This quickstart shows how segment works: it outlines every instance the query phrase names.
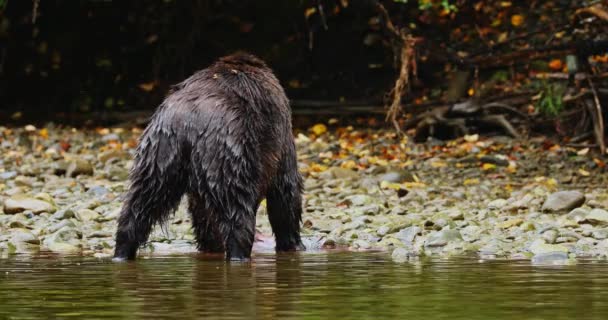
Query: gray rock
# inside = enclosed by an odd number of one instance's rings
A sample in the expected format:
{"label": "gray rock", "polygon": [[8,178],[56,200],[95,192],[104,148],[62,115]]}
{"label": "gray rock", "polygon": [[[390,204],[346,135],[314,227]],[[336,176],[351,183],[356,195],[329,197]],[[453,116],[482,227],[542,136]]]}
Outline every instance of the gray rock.
{"label": "gray rock", "polygon": [[63,210],[59,210],[52,215],[51,218],[57,220],[61,220],[65,219],[74,218],[75,217],[75,213],[70,209],[61,209]]}
{"label": "gray rock", "polygon": [[399,263],[406,262],[413,256],[407,249],[403,248],[397,248],[392,252],[391,256],[392,260]]}
{"label": "gray rock", "polygon": [[598,240],[602,240],[608,238],[608,229],[599,229],[592,232],[592,237]]}
{"label": "gray rock", "polygon": [[118,135],[114,133],[104,135],[101,139],[101,141],[106,142],[116,141],[120,141],[121,140],[119,136],[120,135]]}
{"label": "gray rock", "polygon": [[359,239],[360,240],[355,240],[353,243],[353,248],[358,249],[362,249],[364,250],[369,249],[371,248],[371,244],[368,241]]}
{"label": "gray rock", "polygon": [[10,241],[14,242],[15,243],[19,242],[33,244],[38,245],[40,244],[40,240],[33,233],[26,229],[22,229],[19,228],[15,229],[11,229],[10,234]]}
{"label": "gray rock", "polygon": [[65,226],[55,232],[46,238],[43,243],[46,248],[51,251],[61,253],[76,253],[81,251],[81,247],[80,240],[82,238],[82,234],[79,231],[68,226]]}
{"label": "gray rock", "polygon": [[559,252],[568,253],[568,248],[562,245],[556,244],[548,244],[543,241],[544,240],[538,239],[537,239],[530,245],[529,250],[535,255],[546,254],[555,252]]}
{"label": "gray rock", "polygon": [[0,180],[8,180],[13,178],[17,176],[17,172],[13,171],[6,171],[8,172],[4,172],[0,173]]}
{"label": "gray rock", "polygon": [[381,237],[382,237],[389,233],[391,229],[389,226],[385,225],[383,225],[377,229],[376,234]]}
{"label": "gray rock", "polygon": [[100,153],[98,156],[98,160],[102,163],[104,164],[111,160],[116,159],[127,159],[130,157],[128,153],[121,150],[111,149]]}
{"label": "gray rock", "polygon": [[545,202],[542,207],[543,211],[555,212],[566,211],[581,206],[585,202],[585,198],[584,194],[579,191],[560,191],[552,194],[548,196]]}
{"label": "gray rock", "polygon": [[76,212],[76,217],[81,221],[91,221],[99,217],[99,213],[93,210],[87,209],[81,209]]}
{"label": "gray rock", "polygon": [[542,253],[534,255],[531,260],[531,263],[535,265],[567,265],[573,263],[569,259],[568,253],[562,252],[549,252],[547,253]]}
{"label": "gray rock", "polygon": [[358,179],[360,175],[359,174],[358,172],[353,170],[339,167],[332,167],[327,170],[323,173],[331,174],[331,176],[335,179]]}
{"label": "gray rock", "polygon": [[555,230],[551,229],[546,231],[542,234],[542,238],[545,239],[546,242],[550,244],[555,243],[557,238],[558,238],[558,232]]}
{"label": "gray rock", "polygon": [[590,211],[583,221],[589,223],[593,225],[608,225],[608,211],[601,209],[597,209],[597,208]]}
{"label": "gray rock", "polygon": [[409,244],[413,243],[416,237],[422,230],[420,227],[416,226],[411,226],[401,230],[395,234],[395,237],[403,242],[407,244]]}
{"label": "gray rock", "polygon": [[488,209],[501,209],[507,205],[507,200],[503,199],[495,199],[488,204]]}
{"label": "gray rock", "polygon": [[439,247],[444,246],[453,241],[462,240],[462,236],[458,230],[450,229],[446,229],[448,230],[443,230],[436,232],[430,234],[425,242],[425,247]]}
{"label": "gray rock", "polygon": [[79,175],[93,175],[94,170],[92,165],[89,161],[82,159],[75,159],[71,161],[67,167],[66,171],[66,175],[70,177],[75,177]]}
{"label": "gray rock", "polygon": [[573,220],[577,222],[585,219],[588,214],[589,214],[589,210],[582,208],[576,208],[572,210],[567,214],[567,216],[568,218]]}
{"label": "gray rock", "polygon": [[401,170],[399,171],[390,171],[386,173],[379,176],[379,181],[385,181],[393,183],[407,182],[411,182],[414,181],[413,175],[410,173],[406,171]]}
{"label": "gray rock", "polygon": [[9,198],[4,201],[4,212],[8,214],[12,214],[22,212],[27,210],[32,212],[36,214],[43,212],[55,213],[56,209],[55,206],[51,203],[32,197],[26,195],[22,195],[18,194],[13,196]]}
{"label": "gray rock", "polygon": [[374,198],[371,198],[373,197],[366,195],[361,194],[357,195],[353,195],[346,197],[346,200],[350,201],[350,203],[354,206],[361,206],[371,204],[374,202]]}

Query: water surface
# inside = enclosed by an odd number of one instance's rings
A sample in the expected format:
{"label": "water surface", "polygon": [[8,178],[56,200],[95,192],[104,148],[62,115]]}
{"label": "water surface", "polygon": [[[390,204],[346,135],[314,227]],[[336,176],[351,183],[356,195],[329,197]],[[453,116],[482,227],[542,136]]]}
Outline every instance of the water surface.
{"label": "water surface", "polygon": [[166,318],[183,319],[509,319],[608,319],[608,263],[584,261],[572,266],[545,267],[533,266],[527,261],[480,261],[475,258],[460,258],[445,260],[420,260],[403,264],[395,264],[386,253],[362,253],[336,252],[279,255],[258,253],[250,264],[229,264],[217,258],[190,256],[140,258],[137,262],[118,264],[92,258],[70,257],[16,257],[0,260],[0,319],[55,318],[95,318],[138,319]]}

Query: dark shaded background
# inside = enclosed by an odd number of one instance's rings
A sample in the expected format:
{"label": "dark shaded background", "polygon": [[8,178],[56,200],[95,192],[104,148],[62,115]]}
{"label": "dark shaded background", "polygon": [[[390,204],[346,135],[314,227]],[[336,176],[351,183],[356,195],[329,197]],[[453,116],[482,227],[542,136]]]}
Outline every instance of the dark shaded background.
{"label": "dark shaded background", "polygon": [[[173,1],[79,1],[43,0],[34,11],[36,1],[7,1],[0,17],[0,109],[5,113],[16,111],[34,112],[42,117],[59,112],[113,111],[151,109],[158,104],[170,86],[209,64],[218,57],[237,50],[247,50],[260,56],[272,66],[292,99],[357,100],[379,100],[391,86],[395,73],[390,46],[380,41],[363,41],[382,38],[380,33],[370,26],[369,20],[375,14],[370,1],[353,1],[337,15],[327,14],[327,30],[319,14],[305,15],[306,9],[315,5],[314,1],[225,0]],[[338,2],[325,1],[325,8],[335,8]]]}

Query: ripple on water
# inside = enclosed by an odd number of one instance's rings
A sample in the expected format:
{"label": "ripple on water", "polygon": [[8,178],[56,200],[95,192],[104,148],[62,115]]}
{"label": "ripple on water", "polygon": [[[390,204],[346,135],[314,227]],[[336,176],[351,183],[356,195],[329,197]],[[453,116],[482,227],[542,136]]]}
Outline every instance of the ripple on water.
{"label": "ripple on water", "polygon": [[0,318],[46,318],[50,317],[99,318],[176,318],[183,319],[208,317],[218,319],[264,318],[271,319],[379,319],[383,318],[440,319],[571,319],[576,318],[603,319],[608,310],[608,263],[584,260],[575,265],[555,266],[535,266],[529,261],[481,261],[473,258],[419,259],[403,264],[393,263],[387,253],[318,252],[277,255],[273,254],[257,254],[250,263],[225,263],[221,257],[192,255],[140,258],[137,262],[117,264],[104,260],[77,257],[23,256],[0,260]]}

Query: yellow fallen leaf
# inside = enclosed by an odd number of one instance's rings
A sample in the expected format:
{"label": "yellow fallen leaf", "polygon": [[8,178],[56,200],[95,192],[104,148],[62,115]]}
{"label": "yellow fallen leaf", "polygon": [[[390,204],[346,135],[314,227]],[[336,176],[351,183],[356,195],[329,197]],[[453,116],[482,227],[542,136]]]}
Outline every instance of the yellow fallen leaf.
{"label": "yellow fallen leaf", "polygon": [[307,8],[304,13],[306,18],[310,17],[312,15],[316,12],[316,8],[314,7],[309,7],[311,8]]}
{"label": "yellow fallen leaf", "polygon": [[520,218],[518,218],[514,219],[508,220],[500,223],[499,222],[497,226],[502,229],[506,229],[517,226],[521,225],[524,221]]}
{"label": "yellow fallen leaf", "polygon": [[469,96],[473,96],[475,94],[475,90],[473,88],[469,88],[467,93],[468,93]]}
{"label": "yellow fallen leaf", "polygon": [[267,200],[265,199],[263,199],[260,204],[261,206],[266,207],[267,205]]}
{"label": "yellow fallen leaf", "polygon": [[402,185],[398,183],[394,183],[386,181],[382,181],[379,186],[383,189],[391,189],[398,190],[403,188],[403,186]]}
{"label": "yellow fallen leaf", "polygon": [[590,176],[590,172],[587,171],[581,168],[578,171],[578,173],[582,176],[586,176],[584,177]]}
{"label": "yellow fallen leaf", "polygon": [[517,27],[521,26],[524,22],[524,18],[522,15],[516,14],[512,16],[511,17],[511,24],[516,27]]}
{"label": "yellow fallen leaf", "polygon": [[341,165],[342,168],[351,169],[356,168],[357,166],[356,162],[353,160],[350,160],[343,162]]}
{"label": "yellow fallen leaf", "polygon": [[323,124],[320,123],[315,125],[311,128],[311,131],[317,135],[320,135],[326,132],[327,132],[327,127]]}
{"label": "yellow fallen leaf", "polygon": [[509,164],[507,168],[507,172],[511,173],[515,173],[517,170],[517,166],[515,162],[513,161],[509,161]]}
{"label": "yellow fallen leaf", "polygon": [[471,178],[473,179],[465,179],[463,183],[465,186],[470,185],[474,185],[479,184],[479,179],[475,178]]}
{"label": "yellow fallen leaf", "polygon": [[591,149],[587,148],[586,148],[579,150],[577,153],[577,155],[582,156],[586,155],[589,151]]}
{"label": "yellow fallen leaf", "polygon": [[315,163],[313,163],[309,168],[310,171],[313,172],[322,172],[327,170],[328,168],[328,166]]}
{"label": "yellow fallen leaf", "polygon": [[431,163],[431,167],[435,168],[439,168],[446,167],[447,165],[447,163],[443,161],[435,161]]}
{"label": "yellow fallen leaf", "polygon": [[47,139],[49,134],[47,128],[44,128],[39,131],[40,138],[41,136],[43,139]]}
{"label": "yellow fallen leaf", "polygon": [[406,188],[404,189],[421,188],[427,187],[425,186],[427,185],[421,182],[406,182],[402,185]]}
{"label": "yellow fallen leaf", "polygon": [[491,163],[484,163],[482,166],[482,170],[492,170],[496,169],[496,165]]}

